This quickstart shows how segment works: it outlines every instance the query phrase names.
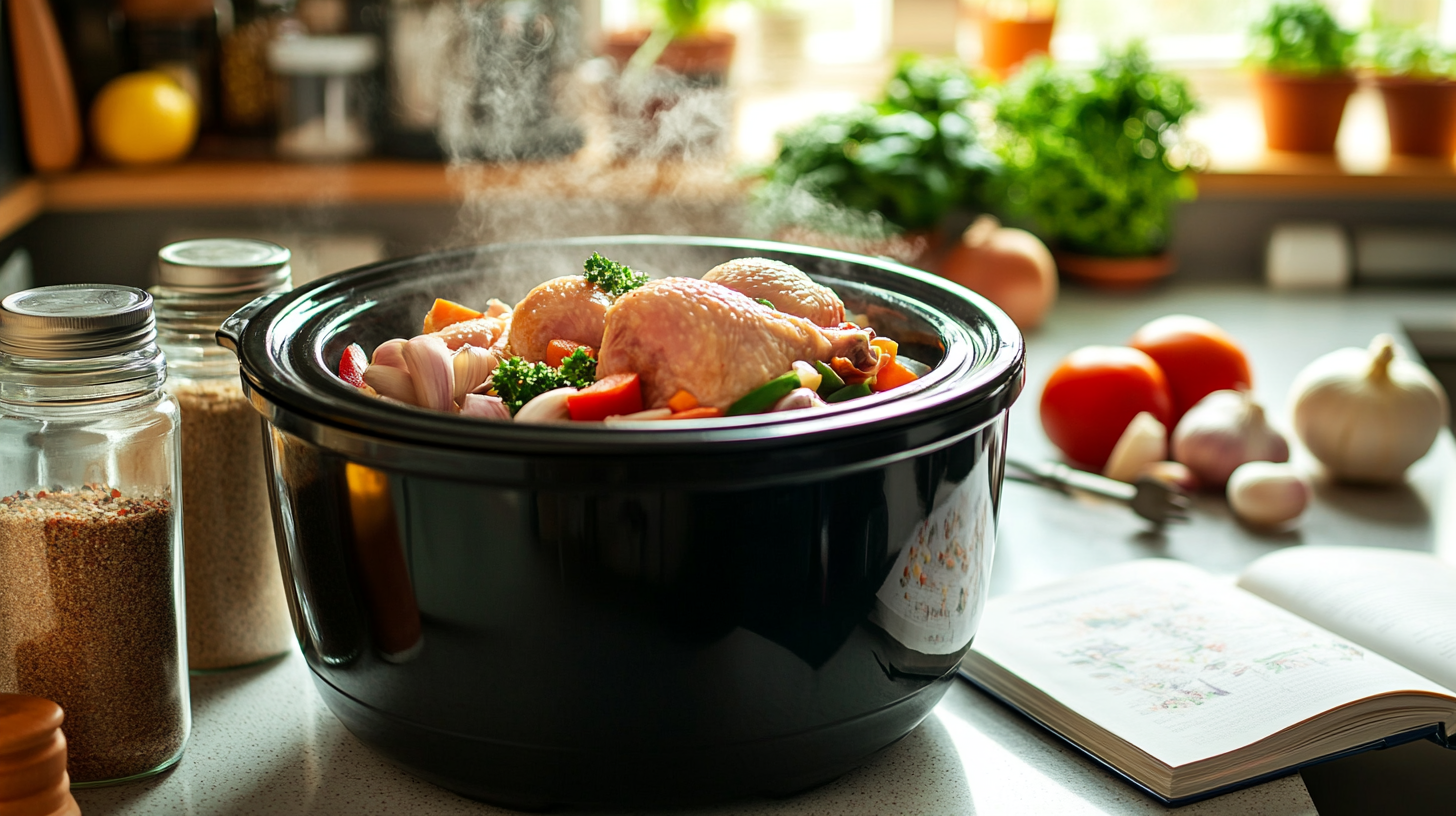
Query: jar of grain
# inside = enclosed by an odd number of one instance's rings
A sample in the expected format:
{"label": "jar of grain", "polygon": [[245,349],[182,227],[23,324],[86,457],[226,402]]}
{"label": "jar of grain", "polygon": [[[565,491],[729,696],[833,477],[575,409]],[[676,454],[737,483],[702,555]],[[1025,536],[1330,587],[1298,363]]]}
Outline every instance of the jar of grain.
{"label": "jar of grain", "polygon": [[183,605],[179,408],[162,387],[167,375],[164,355],[157,346],[151,295],[131,287],[83,284],[35,288],[0,300],[0,691],[48,698],[64,708],[70,779],[75,787],[106,784],[151,776],[173,765],[181,756],[190,728]]}
{"label": "jar of grain", "polygon": [[180,404],[182,423],[182,486],[188,503],[184,523],[189,666],[194,672],[224,670],[250,665],[285,654],[294,639],[275,546],[262,441],[263,422],[242,391],[237,357],[216,344],[215,335],[223,320],[255,298],[290,288],[290,251],[266,241],[221,238],[185,241],[166,246],[159,252],[159,284],[150,291],[156,299],[158,342],[166,353],[169,371],[167,387]]}

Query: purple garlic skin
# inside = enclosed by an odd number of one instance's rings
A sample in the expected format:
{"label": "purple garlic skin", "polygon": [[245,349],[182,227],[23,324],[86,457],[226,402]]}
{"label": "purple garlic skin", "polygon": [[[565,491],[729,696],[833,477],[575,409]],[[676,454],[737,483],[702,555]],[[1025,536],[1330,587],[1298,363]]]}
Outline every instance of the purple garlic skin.
{"label": "purple garlic skin", "polygon": [[454,370],[451,352],[443,340],[431,335],[420,335],[406,342],[403,353],[414,386],[417,405],[435,410],[453,413],[457,409],[454,400]]}

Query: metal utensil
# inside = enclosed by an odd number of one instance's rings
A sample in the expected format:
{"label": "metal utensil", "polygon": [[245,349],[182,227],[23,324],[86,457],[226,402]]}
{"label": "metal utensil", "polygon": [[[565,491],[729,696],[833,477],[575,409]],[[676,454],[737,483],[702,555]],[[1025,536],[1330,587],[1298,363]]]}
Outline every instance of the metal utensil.
{"label": "metal utensil", "polygon": [[1175,486],[1148,476],[1140,477],[1137,482],[1131,484],[1072,468],[1064,464],[1052,462],[1029,463],[1008,457],[1006,477],[1063,491],[1076,490],[1116,500],[1129,505],[1138,515],[1160,525],[1172,521],[1187,521],[1191,502],[1188,496]]}

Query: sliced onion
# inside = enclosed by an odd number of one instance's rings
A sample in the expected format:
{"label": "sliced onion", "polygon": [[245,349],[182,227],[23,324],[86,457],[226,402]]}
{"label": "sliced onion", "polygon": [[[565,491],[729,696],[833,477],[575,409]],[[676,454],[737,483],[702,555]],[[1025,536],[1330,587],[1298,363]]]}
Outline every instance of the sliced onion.
{"label": "sliced onion", "polygon": [[543,393],[524,404],[515,416],[515,421],[520,422],[545,423],[568,420],[569,414],[566,403],[568,397],[577,393],[578,389],[570,387],[563,387]]}
{"label": "sliced onion", "polygon": [[801,387],[795,389],[775,403],[769,412],[777,412],[827,406],[826,402],[814,391],[806,387]]}

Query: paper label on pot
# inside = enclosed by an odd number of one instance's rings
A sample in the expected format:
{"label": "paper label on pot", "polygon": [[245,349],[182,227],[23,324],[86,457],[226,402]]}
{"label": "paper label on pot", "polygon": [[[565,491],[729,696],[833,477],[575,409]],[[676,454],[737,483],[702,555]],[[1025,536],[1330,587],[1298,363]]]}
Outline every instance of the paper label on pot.
{"label": "paper label on pot", "polygon": [[991,513],[987,456],[915,529],[900,552],[893,570],[878,592],[874,620],[893,637],[911,650],[926,654],[949,654],[965,648],[975,633],[984,607],[994,547],[994,531]]}

